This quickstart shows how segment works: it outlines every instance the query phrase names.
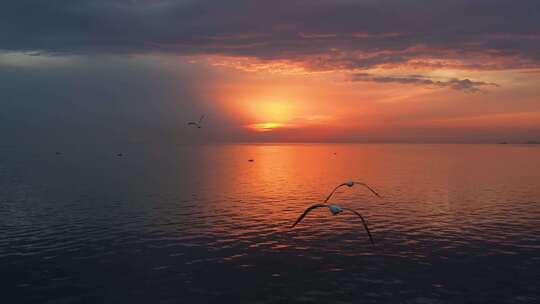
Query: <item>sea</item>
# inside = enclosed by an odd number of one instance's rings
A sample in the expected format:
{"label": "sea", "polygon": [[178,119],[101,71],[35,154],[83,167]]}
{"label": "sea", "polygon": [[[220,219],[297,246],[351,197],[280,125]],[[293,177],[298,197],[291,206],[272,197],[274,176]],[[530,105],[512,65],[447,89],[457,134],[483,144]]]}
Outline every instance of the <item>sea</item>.
{"label": "sea", "polygon": [[[150,145],[133,144],[113,146],[41,146],[33,149],[6,145],[0,146],[0,303],[395,303],[540,303],[540,145],[454,144],[240,144]],[[375,242],[371,244],[359,217],[348,211],[333,216],[326,208],[313,209],[295,228],[290,227],[307,207],[321,203],[336,186],[350,180],[364,182],[380,194],[380,199],[360,185],[338,188],[329,203],[356,210],[365,218]]]}

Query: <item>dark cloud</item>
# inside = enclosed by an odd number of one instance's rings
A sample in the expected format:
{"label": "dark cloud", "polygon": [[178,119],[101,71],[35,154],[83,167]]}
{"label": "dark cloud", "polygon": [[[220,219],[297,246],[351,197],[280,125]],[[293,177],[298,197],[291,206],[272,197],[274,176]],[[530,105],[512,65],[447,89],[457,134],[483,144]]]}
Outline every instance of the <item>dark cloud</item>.
{"label": "dark cloud", "polygon": [[399,0],[312,0],[308,1],[194,0],[8,0],[1,3],[0,11],[0,49],[19,51],[40,51],[50,53],[138,53],[163,52],[187,55],[200,54],[212,54],[253,57],[262,60],[288,60],[301,63],[312,69],[365,69],[384,65],[407,64],[434,66],[446,66],[476,69],[500,69],[539,66],[540,59],[540,2],[536,0],[446,0],[442,1],[422,0],[403,1]]}
{"label": "dark cloud", "polygon": [[452,79],[446,82],[436,82],[436,85],[441,85],[443,86],[450,85],[451,88],[458,90],[460,90],[472,92],[477,92],[481,90],[480,87],[491,86],[499,87],[497,86],[500,86],[494,83],[493,83],[478,81],[472,81],[468,79]]}
{"label": "dark cloud", "polygon": [[490,87],[488,86],[498,87],[498,84],[480,81],[473,81],[469,79],[457,79],[453,78],[444,80],[438,79],[432,79],[425,76],[419,75],[391,76],[385,76],[373,75],[366,73],[356,73],[351,76],[351,81],[365,81],[383,83],[391,83],[412,84],[429,86],[448,87],[457,90],[469,92],[473,93],[481,91],[483,87]]}
{"label": "dark cloud", "polygon": [[[158,140],[176,143],[187,142],[196,142],[224,137],[231,120],[211,98],[201,92],[200,83],[208,84],[213,78],[203,67],[186,64],[172,58],[161,59],[144,57],[137,60],[115,56],[97,56],[89,58],[76,58],[55,62],[55,58],[48,58],[43,62],[27,65],[0,65],[0,136],[4,142],[15,143],[25,141],[49,145],[53,143],[88,143],[99,144],[107,142],[132,142]],[[205,135],[200,139],[195,137],[192,129],[186,127],[186,122],[199,117],[202,113],[206,114],[208,127],[198,133]],[[23,58],[21,64],[33,59]],[[226,126],[221,128],[209,127],[215,125]]]}

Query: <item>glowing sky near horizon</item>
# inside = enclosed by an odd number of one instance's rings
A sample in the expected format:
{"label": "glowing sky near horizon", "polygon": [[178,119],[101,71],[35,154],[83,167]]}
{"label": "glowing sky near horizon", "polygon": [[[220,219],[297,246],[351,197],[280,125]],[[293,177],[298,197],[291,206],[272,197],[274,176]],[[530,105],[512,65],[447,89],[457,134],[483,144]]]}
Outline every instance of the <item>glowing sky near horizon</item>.
{"label": "glowing sky near horizon", "polygon": [[[28,130],[60,123],[88,129],[114,129],[118,132],[159,133],[190,140],[184,122],[204,113],[208,116],[205,136],[211,141],[346,141],[479,142],[540,140],[540,30],[540,3],[536,1],[393,1],[318,0],[314,1],[126,1],[76,1],[6,1],[0,14],[0,72],[0,96],[6,110],[0,115],[5,124],[22,125]],[[121,119],[126,129],[114,126]]]}

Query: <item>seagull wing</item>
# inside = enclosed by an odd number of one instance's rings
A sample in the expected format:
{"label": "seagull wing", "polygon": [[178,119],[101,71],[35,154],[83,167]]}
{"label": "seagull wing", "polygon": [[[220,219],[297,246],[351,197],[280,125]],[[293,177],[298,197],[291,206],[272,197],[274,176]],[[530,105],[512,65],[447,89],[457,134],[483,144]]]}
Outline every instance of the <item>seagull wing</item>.
{"label": "seagull wing", "polygon": [[197,123],[193,122],[188,122],[187,125],[197,125]]}
{"label": "seagull wing", "polygon": [[305,210],[303,213],[290,228],[292,228],[296,226],[311,210],[322,207],[327,207],[327,205],[323,204],[315,204],[317,205],[313,205]]}
{"label": "seagull wing", "polygon": [[355,214],[360,218],[367,233],[369,237],[371,243],[374,244],[374,242],[372,236],[368,227],[367,223],[361,214],[354,210],[349,208],[343,208],[341,209],[349,211]]}
{"label": "seagull wing", "polygon": [[362,182],[356,182],[356,181],[353,183],[364,186],[365,187],[370,190],[373,194],[380,198],[381,196],[372,188],[368,185]]}
{"label": "seagull wing", "polygon": [[200,124],[203,120],[205,117],[205,115],[202,115],[199,120],[198,123]]}
{"label": "seagull wing", "polygon": [[343,183],[339,185],[333,189],[333,190],[324,201],[324,203],[327,203],[328,201],[337,190],[341,187],[346,185],[346,183]]}

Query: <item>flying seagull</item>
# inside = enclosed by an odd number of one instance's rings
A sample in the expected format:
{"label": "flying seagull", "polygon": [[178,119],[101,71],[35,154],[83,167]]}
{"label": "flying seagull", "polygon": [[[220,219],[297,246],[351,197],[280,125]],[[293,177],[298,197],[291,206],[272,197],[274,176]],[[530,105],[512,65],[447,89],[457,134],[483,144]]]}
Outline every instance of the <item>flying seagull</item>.
{"label": "flying seagull", "polygon": [[337,186],[328,196],[325,200],[324,203],[327,203],[334,193],[340,188],[344,186],[351,187],[352,187],[355,185],[359,185],[363,186],[368,189],[375,195],[380,198],[381,196],[373,189],[368,185],[362,182],[352,181],[347,181]]}
{"label": "flying seagull", "polygon": [[201,128],[201,124],[203,119],[204,119],[205,115],[202,115],[199,120],[200,121],[196,122],[191,121],[186,124],[188,125],[192,125],[198,127],[196,128]]}
{"label": "flying seagull", "polygon": [[349,208],[341,207],[336,205],[322,204],[315,204],[310,207],[304,211],[304,212],[296,221],[291,227],[292,228],[296,226],[310,211],[315,209],[318,208],[325,207],[329,209],[329,210],[334,216],[344,211],[349,211],[357,215],[362,221],[364,227],[369,237],[371,243],[374,244],[370,231],[366,222],[361,214],[354,210]]}

